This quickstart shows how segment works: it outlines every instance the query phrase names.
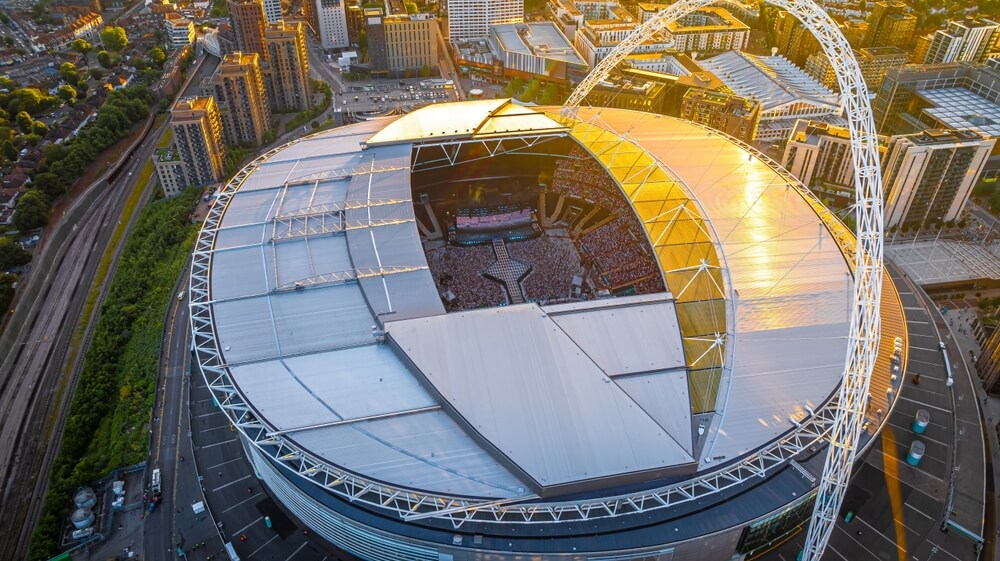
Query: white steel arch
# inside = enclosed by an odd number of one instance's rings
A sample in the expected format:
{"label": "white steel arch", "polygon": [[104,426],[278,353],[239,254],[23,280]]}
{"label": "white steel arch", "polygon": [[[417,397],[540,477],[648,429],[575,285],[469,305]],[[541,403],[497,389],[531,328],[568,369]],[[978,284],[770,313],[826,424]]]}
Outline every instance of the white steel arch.
{"label": "white steel arch", "polygon": [[[848,483],[862,431],[871,375],[878,351],[880,332],[880,302],[883,268],[883,235],[882,186],[875,130],[867,89],[851,47],[832,19],[813,0],[766,0],[771,4],[786,10],[799,20],[818,40],[834,69],[843,98],[851,136],[851,147],[857,197],[856,215],[855,282],[848,347],[842,383],[838,393],[838,410],[830,433],[825,465],[804,547],[803,561],[819,561],[833,529]],[[634,49],[673,22],[699,8],[716,3],[712,0],[679,0],[640,26],[592,70],[586,79],[576,88],[567,101],[564,111],[570,115],[597,83],[603,80]]]}

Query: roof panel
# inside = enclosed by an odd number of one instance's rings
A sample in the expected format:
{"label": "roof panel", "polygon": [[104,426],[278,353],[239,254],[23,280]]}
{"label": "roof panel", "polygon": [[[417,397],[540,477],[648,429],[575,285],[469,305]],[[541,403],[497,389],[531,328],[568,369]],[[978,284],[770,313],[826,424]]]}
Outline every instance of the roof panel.
{"label": "roof panel", "polygon": [[688,453],[606,376],[545,312],[532,303],[388,323],[386,329],[391,341],[403,351],[438,394],[482,437],[544,488],[591,480],[609,479],[647,470],[662,471],[692,461]]}
{"label": "roof panel", "polygon": [[528,494],[523,483],[489,456],[445,414],[439,411],[305,431],[292,435],[295,441],[315,454],[357,473],[364,473],[376,479],[412,488],[432,490],[439,493],[479,497],[501,498]]}

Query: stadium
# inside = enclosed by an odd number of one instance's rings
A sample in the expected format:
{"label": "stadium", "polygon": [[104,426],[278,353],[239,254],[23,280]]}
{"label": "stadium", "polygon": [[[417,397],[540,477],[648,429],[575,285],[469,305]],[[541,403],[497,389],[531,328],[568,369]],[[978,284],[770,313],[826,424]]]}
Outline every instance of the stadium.
{"label": "stadium", "polygon": [[[196,243],[190,288],[195,357],[215,398],[239,432],[258,477],[292,516],[337,547],[366,560],[414,559],[710,560],[759,555],[809,521],[843,373],[852,305],[854,238],[850,231],[790,175],[761,153],[716,131],[679,119],[618,109],[522,107],[506,99],[430,105],[406,115],[338,128],[294,141],[258,157],[223,188]],[[885,274],[881,309],[882,341],[871,380],[862,450],[867,450],[892,408],[906,359],[906,328],[896,290]]]}

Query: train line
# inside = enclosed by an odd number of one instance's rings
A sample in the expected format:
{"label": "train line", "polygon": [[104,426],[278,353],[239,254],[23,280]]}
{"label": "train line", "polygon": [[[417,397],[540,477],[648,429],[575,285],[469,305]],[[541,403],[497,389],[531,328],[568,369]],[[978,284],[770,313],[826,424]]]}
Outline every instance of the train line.
{"label": "train line", "polygon": [[[68,378],[64,380],[67,354],[105,249],[117,224],[141,164],[147,160],[163,127],[148,127],[144,136],[106,177],[107,183],[99,182],[93,188],[104,189],[88,206],[59,251],[47,275],[31,280],[44,283],[40,296],[30,303],[33,307],[19,331],[15,345],[0,367],[0,520],[0,559],[26,559],[30,537],[42,509],[51,467],[58,453],[68,408],[82,369],[83,359],[97,315],[93,315]],[[97,311],[110,282],[109,273],[97,304]],[[124,235],[114,251],[119,253],[124,242]]]}

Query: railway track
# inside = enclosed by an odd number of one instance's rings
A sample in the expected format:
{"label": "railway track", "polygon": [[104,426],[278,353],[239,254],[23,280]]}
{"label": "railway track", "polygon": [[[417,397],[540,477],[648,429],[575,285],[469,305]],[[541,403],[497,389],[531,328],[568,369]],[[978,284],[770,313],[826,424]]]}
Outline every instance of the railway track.
{"label": "railway track", "polygon": [[[0,559],[26,559],[30,537],[41,511],[48,486],[48,476],[58,452],[70,402],[82,369],[83,359],[97,315],[93,315],[68,378],[63,380],[67,353],[100,262],[132,186],[132,174],[122,179],[117,176],[127,169],[135,173],[140,162],[145,162],[161,130],[160,126],[153,135],[150,129],[133,150],[134,159],[123,159],[118,168],[109,175],[110,183],[103,185],[104,192],[93,200],[61,249],[44,281],[45,285],[27,321],[20,328],[16,345],[2,366],[5,372],[0,372],[0,526],[6,530],[0,533]],[[109,285],[110,273],[98,301],[99,306]],[[143,202],[148,198],[149,192],[143,194]]]}

